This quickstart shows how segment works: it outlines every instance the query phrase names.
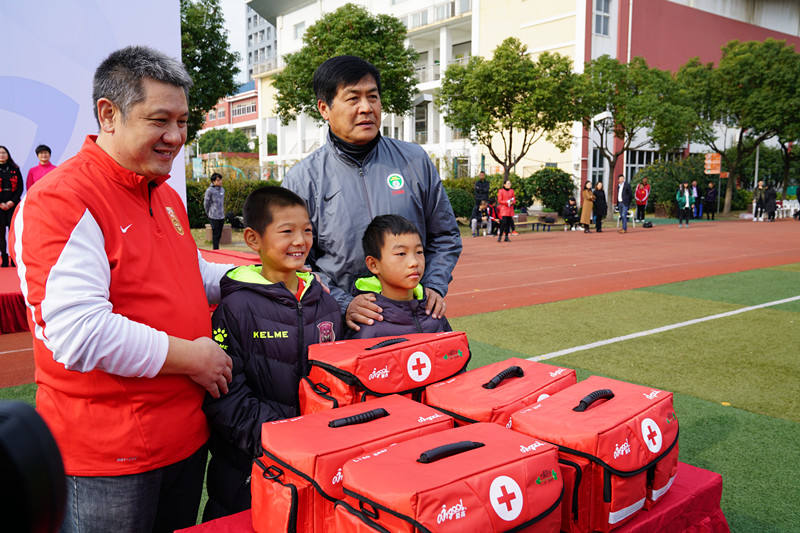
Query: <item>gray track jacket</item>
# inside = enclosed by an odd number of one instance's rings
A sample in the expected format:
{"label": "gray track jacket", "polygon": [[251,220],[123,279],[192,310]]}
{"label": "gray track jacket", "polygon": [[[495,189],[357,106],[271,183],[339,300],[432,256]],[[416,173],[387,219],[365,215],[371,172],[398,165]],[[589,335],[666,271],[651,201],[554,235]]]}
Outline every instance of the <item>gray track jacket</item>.
{"label": "gray track jacket", "polygon": [[209,219],[225,219],[224,206],[225,189],[221,186],[209,186],[206,190],[204,196],[204,207],[206,214]]}
{"label": "gray track jacket", "polygon": [[462,248],[460,234],[452,209],[437,172],[423,149],[418,145],[382,137],[360,166],[355,160],[337,150],[330,140],[305,159],[290,169],[283,182],[283,186],[294,191],[307,201],[310,216],[314,229],[314,244],[309,256],[310,264],[328,286],[344,312],[354,296],[349,291],[359,273],[367,273],[361,241],[364,231],[371,220],[377,215],[394,214],[404,216],[417,226],[423,238],[427,266],[421,283],[444,296]]}

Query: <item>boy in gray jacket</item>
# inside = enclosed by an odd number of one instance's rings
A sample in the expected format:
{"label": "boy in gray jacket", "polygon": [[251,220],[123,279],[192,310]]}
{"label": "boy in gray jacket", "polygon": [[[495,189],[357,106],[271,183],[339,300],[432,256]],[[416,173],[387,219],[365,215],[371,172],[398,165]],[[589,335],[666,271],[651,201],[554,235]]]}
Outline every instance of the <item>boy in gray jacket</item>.
{"label": "boy in gray jacket", "polygon": [[224,200],[225,190],[222,186],[222,176],[218,173],[213,173],[211,177],[211,185],[206,190],[204,196],[204,207],[207,217],[209,218],[212,230],[212,245],[214,250],[219,249],[219,245],[224,223]]}

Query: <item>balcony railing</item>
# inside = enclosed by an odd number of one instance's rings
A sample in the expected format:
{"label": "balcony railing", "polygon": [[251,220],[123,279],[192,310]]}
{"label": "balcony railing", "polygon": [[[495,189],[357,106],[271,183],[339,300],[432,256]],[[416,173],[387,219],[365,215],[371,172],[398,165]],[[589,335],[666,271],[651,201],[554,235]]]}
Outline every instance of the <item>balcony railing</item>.
{"label": "balcony railing", "polygon": [[415,66],[415,76],[418,82],[421,83],[440,79],[440,65],[436,64],[431,66],[425,65]]}
{"label": "balcony railing", "polygon": [[433,6],[405,15],[401,19],[409,30],[451,18],[471,11],[472,7],[472,0],[454,0],[433,5]]}
{"label": "balcony railing", "polygon": [[271,58],[260,62],[253,65],[253,75],[254,75],[273,70],[277,67],[277,58]]}

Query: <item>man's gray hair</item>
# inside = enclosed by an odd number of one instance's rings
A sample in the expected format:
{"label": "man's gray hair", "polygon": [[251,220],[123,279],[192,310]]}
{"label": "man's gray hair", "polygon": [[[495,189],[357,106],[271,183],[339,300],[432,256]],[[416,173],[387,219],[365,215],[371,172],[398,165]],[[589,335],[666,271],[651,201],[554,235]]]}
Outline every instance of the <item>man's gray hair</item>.
{"label": "man's gray hair", "polygon": [[113,52],[101,63],[95,72],[93,84],[93,99],[95,119],[99,122],[97,103],[99,99],[106,98],[118,106],[124,119],[132,106],[143,101],[145,97],[142,79],[147,78],[179,87],[184,90],[188,103],[188,92],[193,83],[183,63],[149,47],[141,46],[130,46]]}

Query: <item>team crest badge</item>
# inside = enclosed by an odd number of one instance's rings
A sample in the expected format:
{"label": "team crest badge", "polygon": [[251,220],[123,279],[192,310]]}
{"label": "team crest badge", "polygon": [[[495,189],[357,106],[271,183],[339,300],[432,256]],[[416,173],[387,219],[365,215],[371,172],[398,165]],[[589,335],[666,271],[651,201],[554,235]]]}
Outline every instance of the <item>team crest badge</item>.
{"label": "team crest badge", "polygon": [[177,233],[182,236],[184,235],[184,230],[174,211],[171,207],[167,206],[166,210]]}
{"label": "team crest badge", "polygon": [[319,343],[331,342],[335,341],[335,337],[334,326],[332,322],[328,321],[317,323],[317,327],[319,332]]}
{"label": "team crest badge", "polygon": [[387,183],[390,189],[396,191],[402,189],[404,185],[404,179],[402,175],[395,173],[387,176]]}

